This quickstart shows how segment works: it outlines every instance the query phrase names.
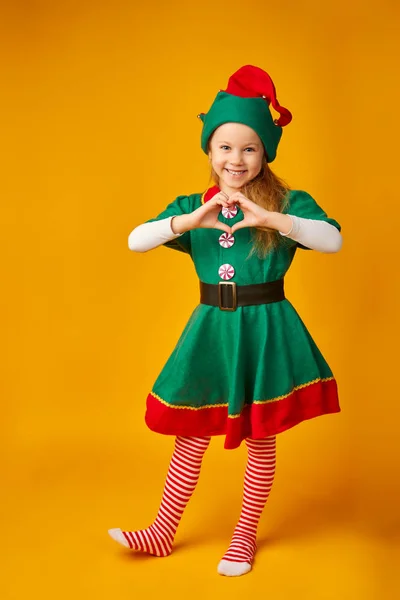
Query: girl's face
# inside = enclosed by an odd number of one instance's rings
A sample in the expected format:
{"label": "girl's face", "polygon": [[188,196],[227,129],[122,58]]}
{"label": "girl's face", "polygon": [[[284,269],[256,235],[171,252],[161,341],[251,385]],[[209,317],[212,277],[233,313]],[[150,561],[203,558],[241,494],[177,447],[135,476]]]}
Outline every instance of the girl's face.
{"label": "girl's face", "polygon": [[219,179],[219,186],[221,190],[231,194],[239,190],[258,175],[261,169],[264,158],[264,147],[259,137],[254,130],[246,125],[237,123],[225,123],[216,129],[211,138],[209,146],[209,158],[213,168]]}

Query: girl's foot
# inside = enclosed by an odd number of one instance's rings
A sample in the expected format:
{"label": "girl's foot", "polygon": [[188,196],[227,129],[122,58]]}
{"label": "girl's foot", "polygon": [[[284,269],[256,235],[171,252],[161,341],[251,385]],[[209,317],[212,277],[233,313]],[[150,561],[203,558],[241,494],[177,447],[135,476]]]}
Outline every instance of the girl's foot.
{"label": "girl's foot", "polygon": [[219,574],[227,576],[240,576],[247,573],[251,570],[251,566],[256,549],[256,544],[254,540],[244,535],[234,534],[228,550],[220,562],[217,569]]}
{"label": "girl's foot", "polygon": [[200,473],[203,456],[210,443],[210,437],[178,437],[175,442],[175,447],[168,471],[161,504],[156,518],[152,525],[146,529],[138,531],[123,531],[118,528],[109,530],[109,535],[116,541],[126,547],[160,557],[168,556],[171,552],[174,538],[181,518],[185,508],[196,486]]}
{"label": "girl's foot", "polygon": [[239,576],[243,575],[247,573],[251,570],[251,564],[246,562],[242,562],[238,563],[232,562],[222,559],[219,564],[217,569],[219,574],[227,576]]}
{"label": "girl's foot", "polygon": [[123,531],[118,528],[108,530],[109,535],[116,541],[127,548],[129,548],[147,553],[155,556],[162,557],[168,556],[172,550],[172,540],[169,538],[156,531],[155,526],[151,526],[145,530],[135,531]]}

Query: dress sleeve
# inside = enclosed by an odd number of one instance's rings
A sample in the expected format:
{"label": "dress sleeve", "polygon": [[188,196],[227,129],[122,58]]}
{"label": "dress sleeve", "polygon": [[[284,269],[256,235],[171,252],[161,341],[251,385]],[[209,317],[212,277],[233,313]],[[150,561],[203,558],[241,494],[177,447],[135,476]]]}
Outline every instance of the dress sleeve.
{"label": "dress sleeve", "polygon": [[[148,220],[146,223],[157,221],[173,216],[178,216],[183,214],[187,214],[193,211],[192,204],[190,196],[178,196],[175,200],[168,205],[161,213],[154,218]],[[163,246],[191,255],[191,231],[185,231],[182,235],[163,244]]]}
{"label": "dress sleeve", "polygon": [[[332,225],[341,231],[341,226],[335,219],[328,217],[327,213],[320,207],[311,195],[304,191],[298,190],[290,190],[289,195],[288,202],[283,212],[286,214],[292,215],[304,218],[324,221]],[[309,250],[311,249],[297,242],[293,241],[293,244],[302,249]]]}

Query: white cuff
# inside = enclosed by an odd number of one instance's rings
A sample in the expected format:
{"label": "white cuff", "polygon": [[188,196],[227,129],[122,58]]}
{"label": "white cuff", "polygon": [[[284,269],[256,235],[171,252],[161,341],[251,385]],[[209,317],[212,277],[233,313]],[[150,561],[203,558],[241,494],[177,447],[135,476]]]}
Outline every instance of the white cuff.
{"label": "white cuff", "polygon": [[149,223],[144,223],[135,228],[129,235],[128,240],[128,246],[130,250],[138,252],[145,252],[161,245],[171,240],[179,237],[184,234],[179,233],[177,234],[172,231],[171,222],[175,215],[158,221],[153,221]]}

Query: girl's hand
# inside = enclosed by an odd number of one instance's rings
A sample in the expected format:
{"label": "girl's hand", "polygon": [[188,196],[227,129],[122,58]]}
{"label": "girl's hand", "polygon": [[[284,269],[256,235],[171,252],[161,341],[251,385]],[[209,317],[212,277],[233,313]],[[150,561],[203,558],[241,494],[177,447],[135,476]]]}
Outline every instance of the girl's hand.
{"label": "girl's hand", "polygon": [[190,229],[201,228],[211,228],[220,230],[231,234],[231,228],[226,224],[218,220],[219,215],[222,207],[229,208],[228,197],[224,192],[219,192],[210,200],[190,214]]}
{"label": "girl's hand", "polygon": [[240,192],[237,192],[230,196],[228,202],[229,206],[236,205],[241,208],[245,218],[231,227],[232,234],[237,230],[248,227],[269,227],[268,219],[272,213],[256,204],[247,198]]}

